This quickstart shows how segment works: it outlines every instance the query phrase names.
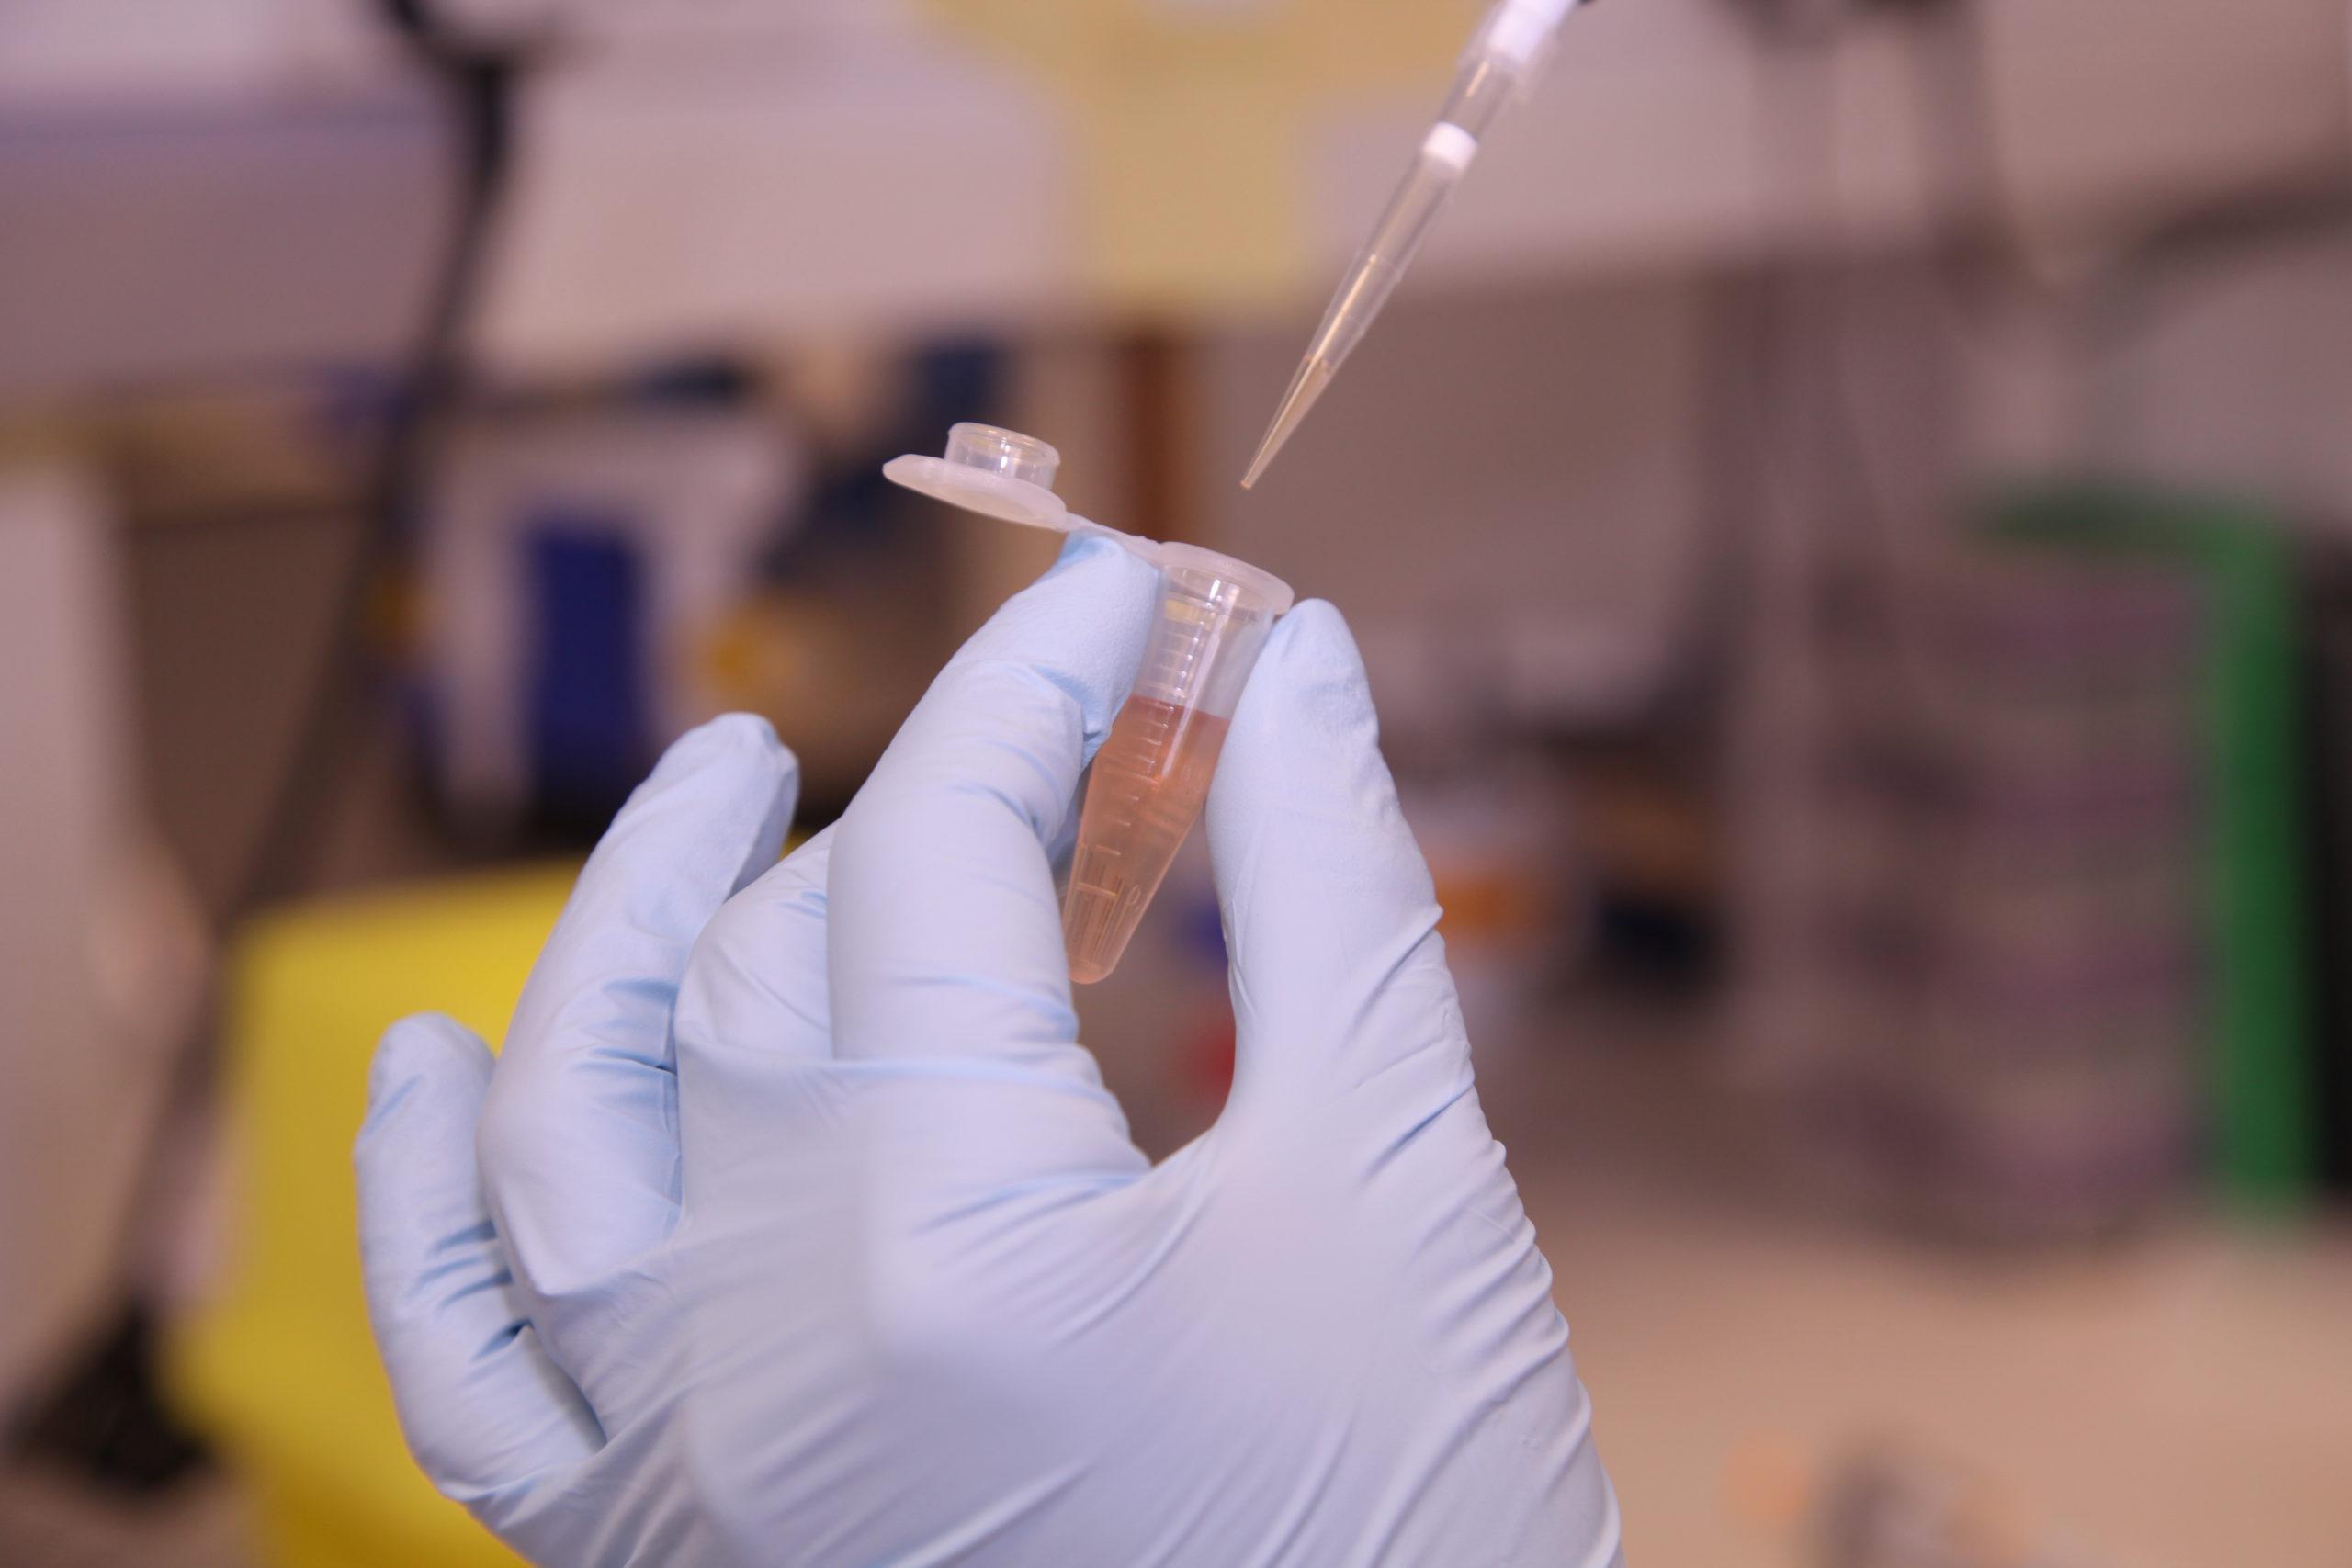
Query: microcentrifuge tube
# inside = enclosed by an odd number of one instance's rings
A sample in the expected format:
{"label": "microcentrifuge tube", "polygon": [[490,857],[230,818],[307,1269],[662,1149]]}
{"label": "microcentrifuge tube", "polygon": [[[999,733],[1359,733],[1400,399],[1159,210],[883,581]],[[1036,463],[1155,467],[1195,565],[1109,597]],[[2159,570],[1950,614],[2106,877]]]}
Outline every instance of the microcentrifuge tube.
{"label": "microcentrifuge tube", "polygon": [[1159,543],[1114,531],[1072,513],[1052,490],[1060,455],[1044,441],[997,426],[965,422],[952,427],[944,457],[905,454],[884,466],[890,480],[943,502],[1004,521],[1062,533],[1083,532],[1110,538],[1159,570],[1159,604],[1135,685],[1092,765],[1062,912],[1071,977],[1083,984],[1102,979],[1114,968],[1203,806],[1235,707],[1272,625],[1294,603],[1288,584],[1248,564],[1194,546]]}
{"label": "microcentrifuge tube", "polygon": [[1114,969],[1203,806],[1235,706],[1273,622],[1291,606],[1292,592],[1281,581],[1244,563],[1191,545],[1162,545],[1156,551],[1161,572],[1161,601],[1135,686],[1092,763],[1062,913],[1071,978],[1080,983],[1098,982]]}

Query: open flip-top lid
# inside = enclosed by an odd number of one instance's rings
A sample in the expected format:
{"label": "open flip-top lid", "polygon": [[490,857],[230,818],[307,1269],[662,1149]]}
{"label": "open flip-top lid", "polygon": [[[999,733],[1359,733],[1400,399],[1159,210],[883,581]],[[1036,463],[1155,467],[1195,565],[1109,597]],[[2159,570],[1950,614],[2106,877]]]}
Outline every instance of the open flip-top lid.
{"label": "open flip-top lid", "polygon": [[1057,450],[1046,442],[1004,428],[976,423],[960,423],[951,428],[944,457],[908,454],[888,461],[882,471],[893,482],[949,504],[993,518],[1065,534],[1090,534],[1113,538],[1161,571],[1222,581],[1255,612],[1277,617],[1291,607],[1295,595],[1283,581],[1236,558],[1192,545],[1159,543],[1111,529],[1070,512],[1051,488],[1060,464]]}
{"label": "open flip-top lid", "polygon": [[958,507],[1012,523],[1060,532],[1112,532],[1074,514],[1052,490],[1060,455],[1047,443],[1012,431],[977,423],[960,423],[952,427],[944,457],[909,454],[892,459],[883,467],[886,477],[902,486]]}

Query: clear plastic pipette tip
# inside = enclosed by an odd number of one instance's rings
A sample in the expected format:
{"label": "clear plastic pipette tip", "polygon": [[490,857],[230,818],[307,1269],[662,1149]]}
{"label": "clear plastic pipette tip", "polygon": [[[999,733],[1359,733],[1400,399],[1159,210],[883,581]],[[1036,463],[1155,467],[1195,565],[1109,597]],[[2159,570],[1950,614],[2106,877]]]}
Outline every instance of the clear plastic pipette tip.
{"label": "clear plastic pipette tip", "polygon": [[1312,350],[1299,367],[1241,482],[1243,489],[1252,488],[1300,424],[1333,378],[1337,366]]}
{"label": "clear plastic pipette tip", "polygon": [[1478,149],[1475,137],[1456,125],[1442,120],[1431,129],[1366,243],[1342,279],[1242,482],[1249,489],[1283,447],[1379,314]]}
{"label": "clear plastic pipette tip", "polygon": [[1457,68],[1454,86],[1400,186],[1335,294],[1325,317],[1241,482],[1251,488],[1283,447],[1381,310],[1479,150],[1480,141],[1537,73],[1557,27],[1583,0],[1496,0]]}

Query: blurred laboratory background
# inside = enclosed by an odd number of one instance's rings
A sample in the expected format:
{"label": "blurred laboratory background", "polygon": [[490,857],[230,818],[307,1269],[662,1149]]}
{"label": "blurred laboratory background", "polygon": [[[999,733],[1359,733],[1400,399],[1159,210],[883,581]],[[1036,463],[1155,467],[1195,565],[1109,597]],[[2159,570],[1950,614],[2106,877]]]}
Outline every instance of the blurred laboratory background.
{"label": "blurred laboratory background", "polygon": [[[510,1561],[407,1462],[363,1318],[347,1159],[375,1035],[397,1013],[440,1007],[496,1036],[582,853],[667,739],[723,709],[765,713],[804,761],[803,831],[836,815],[937,665],[1053,546],[888,486],[879,465],[984,419],[1055,443],[1071,506],[1110,525],[1233,552],[1342,607],[1364,648],[1407,812],[1433,865],[1488,1107],[1541,1232],[1642,1568],[2318,1568],[2352,1562],[2352,46],[2343,0],[1604,0],[1570,19],[1547,79],[1483,157],[1391,308],[1262,482],[1237,483],[1329,293],[1438,106],[1476,7],[1434,0],[0,0],[0,1562],[303,1568]],[[1080,996],[1087,1033],[1148,1150],[1172,1149],[1217,1113],[1233,1056],[1216,906],[1193,844],[1117,976]]]}

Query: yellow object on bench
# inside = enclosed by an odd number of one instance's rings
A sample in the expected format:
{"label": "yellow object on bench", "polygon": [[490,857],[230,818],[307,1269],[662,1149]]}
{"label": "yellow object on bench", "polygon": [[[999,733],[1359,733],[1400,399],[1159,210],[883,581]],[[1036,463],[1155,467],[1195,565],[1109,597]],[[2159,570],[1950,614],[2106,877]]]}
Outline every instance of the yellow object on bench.
{"label": "yellow object on bench", "polygon": [[272,1568],[466,1568],[518,1562],[422,1475],[406,1451],[368,1324],[357,1251],[351,1147],[364,1112],[368,1063],[382,1029],[403,1013],[447,1010],[493,1042],[501,1039],[527,974],[572,885],[574,865],[479,876],[305,907],[259,921],[238,947],[224,1038],[224,1097],[235,1186],[227,1275],[221,1297],[177,1331],[172,1349],[173,1379],[183,1407],[230,1459],[254,1495],[262,1544]]}

